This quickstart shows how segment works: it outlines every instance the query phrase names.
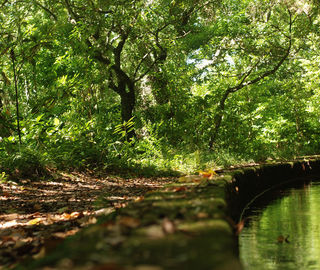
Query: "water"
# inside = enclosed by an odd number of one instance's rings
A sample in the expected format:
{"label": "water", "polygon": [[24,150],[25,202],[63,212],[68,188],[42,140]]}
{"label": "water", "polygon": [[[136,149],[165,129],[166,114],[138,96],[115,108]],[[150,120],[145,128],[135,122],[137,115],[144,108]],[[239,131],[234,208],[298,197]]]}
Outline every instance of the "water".
{"label": "water", "polygon": [[[320,182],[315,182],[298,188],[292,188],[282,191],[278,191],[266,194],[259,198],[246,213],[247,219],[245,227],[239,237],[240,251],[240,256],[243,264],[246,270],[260,270],[283,269],[287,270],[294,269],[301,269],[305,270],[314,269],[320,269]],[[268,200],[268,205],[262,205]],[[288,236],[287,241],[283,240]]]}

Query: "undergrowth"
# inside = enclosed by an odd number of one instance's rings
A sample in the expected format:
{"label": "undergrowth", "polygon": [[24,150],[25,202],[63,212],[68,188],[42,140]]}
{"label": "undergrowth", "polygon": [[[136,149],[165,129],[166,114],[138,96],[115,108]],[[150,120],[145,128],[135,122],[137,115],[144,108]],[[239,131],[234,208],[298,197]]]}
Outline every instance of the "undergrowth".
{"label": "undergrowth", "polygon": [[110,173],[125,176],[131,176],[136,175],[148,177],[163,176],[177,176],[183,174],[191,174],[204,169],[214,169],[225,168],[235,165],[242,165],[261,160],[266,160],[268,156],[262,157],[261,155],[258,160],[251,159],[245,156],[232,152],[228,149],[218,148],[211,150],[204,150],[198,149],[194,151],[186,149],[176,149],[163,145],[155,150],[153,147],[147,148],[141,145],[146,142],[137,142],[131,145],[125,145],[123,149],[115,151],[108,149],[102,149],[89,143],[83,143],[60,145],[59,147],[48,149],[25,147],[16,147],[9,153],[2,151],[0,158],[0,180],[4,180],[10,178],[17,179],[25,177],[38,177],[48,174],[49,169],[70,170],[74,170]]}
{"label": "undergrowth", "polygon": [[[291,159],[298,155],[295,151],[289,148],[282,150],[267,144],[249,145],[240,149],[230,145],[216,144],[211,150],[204,146],[200,147],[187,142],[174,145],[158,135],[156,129],[149,127],[147,134],[139,139],[135,138],[128,140],[127,135],[123,130],[128,130],[128,128],[119,127],[113,132],[96,130],[91,125],[72,127],[67,125],[60,127],[57,122],[50,125],[50,132],[43,133],[36,129],[24,134],[22,138],[22,145],[19,145],[17,137],[3,138],[0,147],[0,180],[45,176],[52,170],[68,170],[89,171],[93,173],[102,172],[116,174],[129,177],[135,175],[150,177],[169,176],[176,176],[182,174],[192,174],[200,170],[225,168],[235,165],[242,165],[254,162],[262,162],[268,159]],[[300,149],[299,154],[314,154],[311,149]],[[42,122],[38,118],[37,123]],[[41,127],[48,125],[44,123]]]}

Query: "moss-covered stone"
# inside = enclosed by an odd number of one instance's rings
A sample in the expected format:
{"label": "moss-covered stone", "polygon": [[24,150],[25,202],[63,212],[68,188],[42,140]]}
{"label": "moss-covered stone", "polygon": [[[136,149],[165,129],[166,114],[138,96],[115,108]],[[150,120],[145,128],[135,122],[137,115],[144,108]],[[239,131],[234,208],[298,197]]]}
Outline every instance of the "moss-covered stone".
{"label": "moss-covered stone", "polygon": [[147,265],[161,269],[200,269],[223,270],[231,269],[238,270],[242,269],[238,256],[237,238],[234,232],[234,223],[238,221],[240,213],[250,200],[268,188],[275,187],[292,180],[303,179],[308,176],[315,176],[320,174],[320,159],[315,158],[309,161],[303,160],[291,162],[274,162],[260,166],[250,167],[234,170],[224,171],[212,179],[199,176],[191,176],[180,178],[180,182],[171,184],[160,190],[148,193],[142,201],[128,205],[125,209],[120,209],[108,216],[99,218],[98,223],[87,228],[68,240],[58,249],[41,260],[35,262],[18,265],[17,269],[41,269],[45,266],[49,266],[53,269],[62,269],[59,265],[64,259],[68,259],[71,265],[70,269],[80,269],[84,266],[93,266],[107,264],[115,265],[120,269],[140,269],[135,267],[141,265]]}

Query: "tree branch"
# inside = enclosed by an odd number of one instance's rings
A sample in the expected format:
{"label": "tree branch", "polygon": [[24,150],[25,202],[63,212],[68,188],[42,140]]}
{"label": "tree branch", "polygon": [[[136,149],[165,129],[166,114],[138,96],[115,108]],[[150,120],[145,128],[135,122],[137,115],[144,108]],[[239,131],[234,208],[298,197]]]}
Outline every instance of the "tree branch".
{"label": "tree branch", "polygon": [[58,21],[58,19],[56,15],[48,8],[44,6],[40,3],[36,1],[34,1],[34,4],[38,5],[38,6],[51,15],[55,21]]}
{"label": "tree branch", "polygon": [[217,136],[222,122],[223,112],[225,105],[227,99],[230,94],[236,92],[245,87],[249,85],[254,84],[275,73],[281,66],[288,57],[290,53],[292,45],[292,24],[293,26],[292,14],[288,8],[289,18],[289,42],[288,47],[285,53],[278,63],[274,67],[274,68],[267,71],[253,79],[246,82],[246,80],[259,63],[260,61],[252,67],[246,75],[242,79],[239,84],[233,87],[228,88],[223,95],[219,103],[218,111],[215,117],[214,122],[214,129],[210,139],[209,146],[211,149]]}
{"label": "tree branch", "polygon": [[280,67],[288,57],[290,53],[292,45],[292,16],[290,11],[288,9],[290,19],[289,30],[289,44],[286,52],[275,67],[272,69],[266,72],[254,79],[243,84],[243,87],[253,84],[265,78],[266,77],[271,75],[275,73]]}
{"label": "tree branch", "polygon": [[[156,45],[160,50],[161,51],[159,55],[156,55],[155,59],[148,69],[137,78],[133,81],[136,82],[137,82],[144,78],[154,67],[154,66],[160,62],[164,62],[166,60],[167,56],[167,50],[160,44],[159,37],[159,33],[165,29],[169,24],[169,23],[166,24],[162,26],[163,27],[158,28],[154,34],[155,35]],[[136,69],[134,78],[138,72],[138,70],[140,67],[142,63],[146,58],[147,57],[144,57],[139,64]]]}
{"label": "tree branch", "polygon": [[80,17],[79,15],[74,12],[70,3],[69,0],[65,0],[66,7],[68,12],[73,19],[77,21]]}
{"label": "tree branch", "polygon": [[5,0],[1,5],[0,8],[3,8],[8,1],[9,0]]}
{"label": "tree branch", "polygon": [[149,55],[150,55],[151,51],[150,51],[144,55],[139,62],[136,68],[134,73],[133,78],[136,78],[138,72],[142,64]]}
{"label": "tree branch", "polygon": [[123,48],[127,39],[128,39],[129,33],[132,30],[130,29],[129,28],[128,32],[122,33],[120,42],[118,44],[116,48],[115,47],[113,51],[114,55],[115,65],[120,68],[121,64],[121,54],[123,50]]}
{"label": "tree branch", "polygon": [[227,92],[232,93],[237,91],[244,87],[245,85],[244,83],[246,79],[250,76],[253,71],[258,65],[260,63],[260,59],[243,77],[239,84],[237,86],[233,87],[227,89]]}

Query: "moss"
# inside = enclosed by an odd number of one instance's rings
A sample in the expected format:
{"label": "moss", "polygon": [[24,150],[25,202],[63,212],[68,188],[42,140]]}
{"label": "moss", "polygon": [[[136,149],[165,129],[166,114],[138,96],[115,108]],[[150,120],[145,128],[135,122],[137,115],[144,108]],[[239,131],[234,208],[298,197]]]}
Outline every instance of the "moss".
{"label": "moss", "polygon": [[244,175],[244,170],[240,169],[236,169],[238,170],[231,171],[230,174],[232,177],[236,178],[243,177]]}
{"label": "moss", "polygon": [[218,178],[217,181],[223,181],[227,183],[229,183],[233,181],[233,176],[228,174],[227,175],[223,175]]}
{"label": "moss", "polygon": [[246,167],[248,168],[243,168],[244,175],[245,174],[255,174],[256,172],[256,168],[254,167]]}
{"label": "moss", "polygon": [[234,176],[227,174],[226,175],[218,176],[212,179],[205,178],[200,181],[199,186],[203,187],[206,186],[211,186],[224,187],[225,184],[228,183],[232,182]]}
{"label": "moss", "polygon": [[[20,269],[36,269],[40,266],[56,265],[64,258],[72,259],[75,265],[82,265],[86,263],[99,263],[110,261],[122,266],[145,265],[155,265],[164,269],[242,269],[237,256],[238,252],[237,241],[233,234],[233,230],[226,218],[228,213],[235,221],[246,203],[258,193],[273,185],[278,184],[298,175],[305,175],[320,171],[320,160],[313,160],[308,163],[304,161],[265,164],[261,166],[249,167],[227,172],[213,179],[201,178],[198,182],[193,181],[198,178],[188,177],[192,182],[173,183],[160,190],[149,193],[145,196],[145,200],[131,204],[126,208],[118,210],[107,217],[99,218],[99,224],[92,226],[69,239],[62,247],[39,262]],[[140,221],[130,227],[130,223],[126,226],[121,225],[121,217],[129,217]],[[173,229],[164,229],[165,219]],[[112,230],[107,229],[102,225],[112,223]]]}
{"label": "moss", "polygon": [[208,220],[195,222],[183,223],[178,226],[179,229],[185,231],[201,233],[201,232],[214,231],[224,232],[231,235],[232,234],[232,230],[229,223],[225,220],[221,219],[211,219],[213,220]]}
{"label": "moss", "polygon": [[164,187],[168,188],[181,187],[193,187],[198,185],[198,183],[194,182],[187,183],[179,182],[175,182],[173,183],[168,184]]}
{"label": "moss", "polygon": [[293,168],[294,164],[294,162],[288,162],[284,163],[286,164],[292,168]]}
{"label": "moss", "polygon": [[[232,260],[236,260],[233,254],[236,247],[231,237],[232,233],[227,223],[221,220],[206,222],[207,221],[198,222],[193,222],[179,226],[174,234],[165,234],[157,238],[150,239],[143,236],[139,237],[133,237],[130,241],[126,242],[121,252],[122,257],[130,259],[130,264],[140,265],[141,264],[155,265],[160,266],[165,269],[217,269],[226,262]],[[155,230],[159,230],[159,227]]]}

